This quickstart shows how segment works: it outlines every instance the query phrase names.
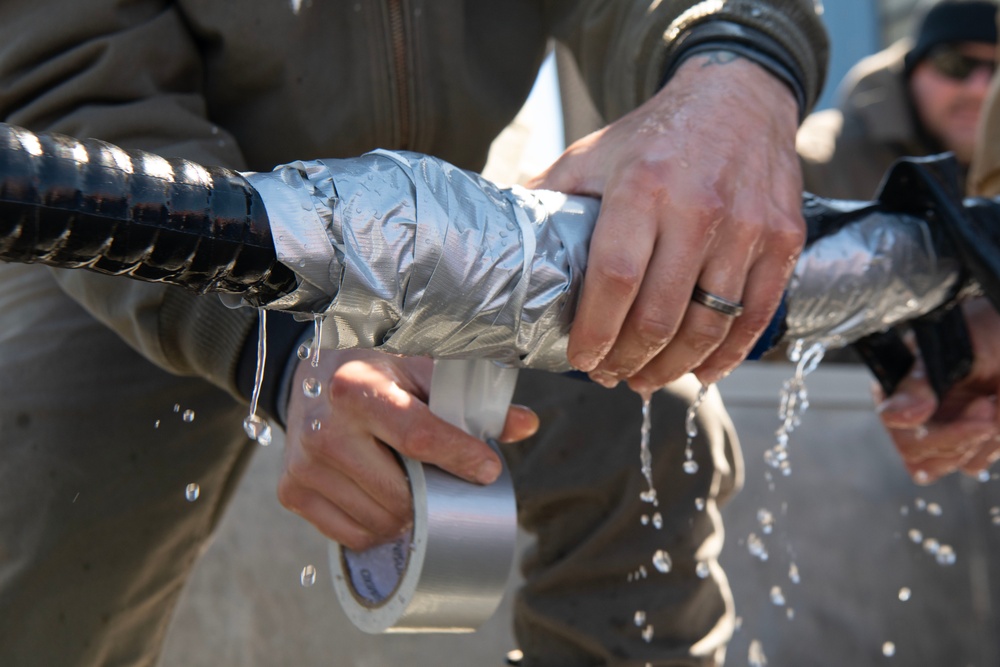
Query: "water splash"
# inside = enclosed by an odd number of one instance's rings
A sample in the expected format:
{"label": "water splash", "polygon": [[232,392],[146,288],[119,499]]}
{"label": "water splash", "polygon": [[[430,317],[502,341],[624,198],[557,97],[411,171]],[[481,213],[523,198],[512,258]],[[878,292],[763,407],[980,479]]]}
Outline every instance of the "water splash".
{"label": "water splash", "polygon": [[774,516],[770,511],[764,508],[760,508],[757,513],[757,519],[764,534],[770,534],[773,532],[774,522]]}
{"label": "water splash", "polygon": [[769,557],[768,551],[763,541],[755,533],[751,533],[747,539],[747,546],[750,554],[762,561],[767,561]]}
{"label": "water splash", "polygon": [[267,319],[267,310],[259,308],[257,363],[248,416],[243,420],[243,428],[248,437],[256,441],[263,446],[269,445],[272,439],[271,427],[266,420],[257,414],[258,403],[263,380],[267,351],[266,325]]}
{"label": "water splash", "polygon": [[650,503],[657,507],[658,503],[657,495],[652,478],[652,459],[649,445],[651,426],[651,394],[642,395],[642,421],[640,433],[640,455],[641,471],[647,483],[647,489],[640,494],[640,499],[644,502]]}
{"label": "water splash", "polygon": [[322,346],[323,326],[325,317],[320,315],[314,315],[314,329],[313,352],[311,360],[311,364],[313,368],[318,368],[320,357],[320,350]]}
{"label": "water splash", "polygon": [[685,430],[687,438],[684,454],[685,458],[683,465],[684,473],[693,475],[699,471],[699,464],[693,459],[693,440],[699,434],[697,423],[697,413],[707,394],[711,386],[710,384],[702,384],[695,399],[686,411],[685,422]]}
{"label": "water splash", "polygon": [[822,360],[827,348],[821,343],[815,343],[806,350],[804,340],[799,339],[792,345],[788,355],[790,361],[796,364],[794,376],[783,383],[780,395],[779,417],[782,423],[776,431],[776,445],[765,453],[765,462],[771,467],[780,471],[783,476],[791,475],[791,467],[788,457],[788,448],[789,436],[801,423],[802,417],[809,407],[808,393],[805,383],[806,377],[814,371]]}

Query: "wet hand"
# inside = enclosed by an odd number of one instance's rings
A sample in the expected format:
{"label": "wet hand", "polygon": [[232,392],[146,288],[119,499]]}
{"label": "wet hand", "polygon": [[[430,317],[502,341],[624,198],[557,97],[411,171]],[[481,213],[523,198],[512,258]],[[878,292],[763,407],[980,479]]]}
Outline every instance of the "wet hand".
{"label": "wet hand", "polygon": [[918,363],[892,396],[886,399],[876,386],[874,392],[879,416],[901,456],[908,471],[917,483],[927,484],[958,470],[976,476],[988,469],[1000,456],[1000,413],[997,409],[997,394],[1000,382],[1000,318],[989,303],[982,298],[963,305],[970,329],[975,357],[972,371],[939,402],[924,373],[922,364]]}
{"label": "wet hand", "polygon": [[[528,185],[602,198],[602,208],[592,240],[582,295],[570,335],[568,361],[605,386],[627,378],[635,390],[650,390],[693,370],[706,383],[720,379],[743,360],[774,314],[804,241],[805,228],[801,213],[801,174],[794,146],[799,108],[786,85],[755,64],[723,51],[690,57],[679,69],[667,85],[643,106],[609,126],[576,142],[546,171]],[[744,307],[738,318],[691,300],[696,285],[706,292]]]}
{"label": "wet hand", "polygon": [[[500,474],[500,460],[488,445],[433,415],[426,404],[433,365],[429,359],[402,358],[364,350],[323,351],[317,369],[308,360],[298,363],[289,402],[284,471],[278,485],[278,498],[286,508],[305,518],[326,536],[353,549],[362,550],[394,538],[412,525],[412,500],[404,471],[392,452],[435,465],[470,482],[489,484]],[[507,442],[526,438],[537,429],[538,419],[529,409],[512,405],[500,441]],[[317,398],[306,396],[302,389],[305,379],[319,379],[322,388]]]}

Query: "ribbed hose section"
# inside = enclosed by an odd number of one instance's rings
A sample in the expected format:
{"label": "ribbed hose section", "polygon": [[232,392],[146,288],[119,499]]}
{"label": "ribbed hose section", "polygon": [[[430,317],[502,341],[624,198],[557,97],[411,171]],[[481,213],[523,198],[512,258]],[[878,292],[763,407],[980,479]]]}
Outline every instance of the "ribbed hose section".
{"label": "ribbed hose section", "polygon": [[126,275],[139,280],[170,283],[199,293],[216,292],[239,294],[251,305],[261,305],[295,288],[295,275],[277,260],[266,213],[259,195],[240,173],[218,167],[206,167],[181,159],[166,159],[143,151],[126,150],[98,140],[80,140],[57,134],[35,134],[12,125],[0,124],[0,260],[28,263],[35,262],[63,268],[84,268],[112,275]]}

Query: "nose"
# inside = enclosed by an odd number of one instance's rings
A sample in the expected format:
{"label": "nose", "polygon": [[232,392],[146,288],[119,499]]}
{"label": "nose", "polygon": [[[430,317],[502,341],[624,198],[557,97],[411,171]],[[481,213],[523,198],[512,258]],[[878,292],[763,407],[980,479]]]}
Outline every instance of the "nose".
{"label": "nose", "polygon": [[984,95],[988,89],[992,80],[994,70],[986,66],[980,66],[975,68],[964,82],[966,87],[981,93]]}

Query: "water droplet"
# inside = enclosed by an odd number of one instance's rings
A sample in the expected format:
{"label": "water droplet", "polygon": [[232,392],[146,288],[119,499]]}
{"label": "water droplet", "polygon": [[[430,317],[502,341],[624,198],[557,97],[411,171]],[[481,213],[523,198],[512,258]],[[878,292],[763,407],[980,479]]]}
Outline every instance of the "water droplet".
{"label": "water droplet", "polygon": [[246,434],[250,439],[254,440],[263,446],[268,446],[272,440],[272,431],[270,426],[267,421],[258,415],[253,414],[246,417],[243,422],[243,427]]}
{"label": "water droplet", "polygon": [[793,608],[790,607],[786,609],[786,618],[789,620],[793,620],[795,616],[795,612]]}
{"label": "water droplet", "polygon": [[652,560],[654,566],[660,573],[669,573],[672,567],[672,561],[668,553],[663,550],[657,550],[654,554]]}
{"label": "water droplet", "polygon": [[923,549],[928,553],[934,555],[938,552],[940,548],[940,544],[936,539],[932,538],[926,538],[923,543]]}
{"label": "water droplet", "polygon": [[640,565],[637,572],[638,577],[643,578],[647,578],[648,574],[648,572],[644,566]]}
{"label": "water droplet", "polygon": [[154,424],[154,429],[158,429],[160,426],[161,420],[156,420]]}
{"label": "water droplet", "polygon": [[200,494],[200,488],[199,484],[195,483],[191,483],[186,486],[185,491],[185,497],[189,502],[193,502],[199,498]]}
{"label": "water droplet", "polygon": [[770,593],[770,598],[772,603],[777,606],[784,606],[786,602],[785,598],[781,589],[779,586],[776,585],[771,588]]}
{"label": "water droplet", "polygon": [[790,580],[795,584],[799,584],[801,580],[799,571],[796,564],[794,562],[790,564],[788,576]]}
{"label": "water droplet", "polygon": [[741,630],[743,622],[743,617],[738,615],[735,619],[734,624],[734,630],[737,631]]}
{"label": "water droplet", "polygon": [[762,10],[761,9],[757,7],[753,7],[750,12],[751,16],[755,18],[759,18],[762,14]]}
{"label": "water droplet", "polygon": [[940,505],[933,502],[928,504],[926,509],[927,513],[931,515],[936,517],[941,516],[943,511]]}
{"label": "water droplet", "polygon": [[321,430],[322,426],[322,422],[318,419],[316,419],[311,423],[311,427],[313,431],[317,431]]}
{"label": "water droplet", "polygon": [[774,518],[772,513],[768,510],[764,508],[760,508],[757,513],[757,519],[762,528],[762,531],[766,534],[770,534],[773,530]]}
{"label": "water droplet", "polygon": [[642,514],[640,518],[640,522],[642,526],[648,525],[648,524],[650,520],[649,516],[646,514]]}
{"label": "water droplet", "polygon": [[993,516],[991,520],[992,520],[993,525],[1000,526],[1000,516]]}
{"label": "water droplet", "polygon": [[652,517],[652,522],[654,527],[658,530],[662,528],[663,524],[663,520],[661,514],[657,511]]}
{"label": "water droplet", "polygon": [[303,568],[300,574],[300,582],[303,587],[310,587],[316,582],[316,568],[310,564]]}
{"label": "water droplet", "polygon": [[690,475],[697,473],[699,469],[699,465],[696,461],[692,460],[688,460],[684,462],[683,467],[684,472]]}
{"label": "water droplet", "polygon": [[306,377],[302,383],[302,387],[304,395],[310,398],[316,398],[320,396],[322,391],[322,384],[316,377]]}
{"label": "water droplet", "polygon": [[642,631],[641,635],[643,639],[646,643],[650,643],[652,641],[654,633],[653,625],[647,625]]}
{"label": "water droplet", "polygon": [[896,648],[894,643],[890,641],[886,641],[882,647],[882,652],[885,657],[894,657]]}
{"label": "water droplet", "polygon": [[956,561],[956,555],[953,549],[950,545],[944,544],[939,546],[938,550],[936,551],[935,556],[937,563],[944,566],[952,566]]}
{"label": "water droplet", "polygon": [[750,554],[756,557],[762,561],[767,561],[769,556],[767,549],[762,540],[756,534],[752,533],[747,537],[747,546]]}
{"label": "water droplet", "polygon": [[990,474],[988,470],[982,470],[977,473],[977,480],[982,483],[988,482],[991,478]]}
{"label": "water droplet", "polygon": [[706,578],[710,575],[711,571],[710,566],[705,561],[701,561],[697,563],[695,571],[697,576],[702,579]]}
{"label": "water droplet", "polygon": [[760,640],[755,639],[749,644],[748,659],[749,667],[765,667],[768,663],[767,659],[764,653]]}
{"label": "water droplet", "polygon": [[696,498],[695,501],[695,506],[698,511],[703,511],[705,508],[705,499],[703,498]]}
{"label": "water droplet", "polygon": [[193,422],[195,418],[195,412],[190,409],[185,410],[182,416],[183,421],[189,423]]}
{"label": "water droplet", "polygon": [[180,408],[181,406],[179,404],[175,403],[173,407],[173,411],[174,413],[178,413],[180,412]]}
{"label": "water droplet", "polygon": [[901,587],[898,593],[898,600],[905,602],[910,600],[912,594],[911,590],[907,587]]}
{"label": "water droplet", "polygon": [[911,541],[916,544],[920,544],[923,540],[923,535],[921,531],[915,528],[908,531],[908,536]]}
{"label": "water droplet", "polygon": [[297,350],[297,356],[300,360],[304,360],[308,359],[311,353],[311,349],[308,343],[302,343]]}
{"label": "water droplet", "polygon": [[919,470],[914,473],[914,478],[917,483],[922,484],[927,484],[930,480],[930,476],[925,470]]}
{"label": "water droplet", "polygon": [[641,610],[637,610],[634,615],[634,625],[637,627],[642,627],[646,620],[646,612]]}
{"label": "water droplet", "polygon": [[900,512],[901,516],[908,516],[909,512],[909,507],[904,505],[900,508]]}

